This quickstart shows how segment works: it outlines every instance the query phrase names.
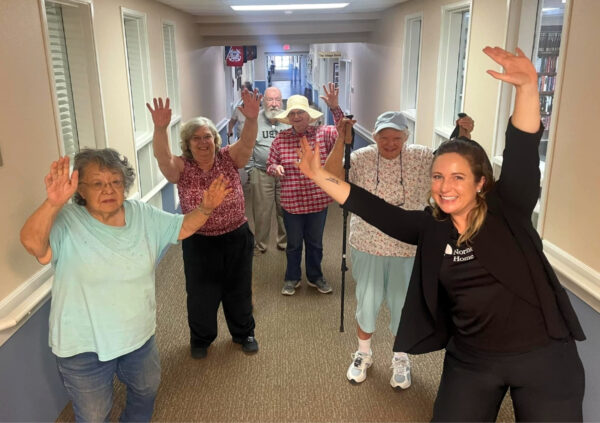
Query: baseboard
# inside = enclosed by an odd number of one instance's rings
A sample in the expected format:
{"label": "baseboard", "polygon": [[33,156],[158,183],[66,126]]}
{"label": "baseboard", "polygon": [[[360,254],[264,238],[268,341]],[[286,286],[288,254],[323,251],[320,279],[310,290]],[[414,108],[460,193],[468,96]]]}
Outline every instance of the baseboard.
{"label": "baseboard", "polygon": [[557,274],[561,283],[574,294],[591,307],[598,312],[600,312],[600,272],[593,269],[545,239],[543,240],[544,252]]}

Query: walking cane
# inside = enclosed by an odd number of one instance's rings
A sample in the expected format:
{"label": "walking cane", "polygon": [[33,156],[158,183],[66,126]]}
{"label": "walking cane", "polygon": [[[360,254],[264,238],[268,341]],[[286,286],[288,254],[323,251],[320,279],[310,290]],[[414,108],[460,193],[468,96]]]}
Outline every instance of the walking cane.
{"label": "walking cane", "polygon": [[[343,238],[342,242],[341,283],[341,299],[340,332],[344,332],[344,316],[345,294],[345,274],[348,269],[346,263],[347,241],[347,226],[348,210],[344,208],[343,211]],[[345,143],[344,160],[344,167],[345,181],[348,182],[349,176],[349,171],[351,166],[350,161],[351,152],[353,147],[355,133],[353,128],[351,129],[352,143]],[[353,115],[346,115],[345,118],[353,119]]]}

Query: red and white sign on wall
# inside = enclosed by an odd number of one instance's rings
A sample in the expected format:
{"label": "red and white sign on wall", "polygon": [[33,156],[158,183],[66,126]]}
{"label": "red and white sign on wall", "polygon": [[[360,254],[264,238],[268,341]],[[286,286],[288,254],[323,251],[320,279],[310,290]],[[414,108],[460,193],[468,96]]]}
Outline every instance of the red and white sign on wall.
{"label": "red and white sign on wall", "polygon": [[227,52],[226,58],[226,62],[228,66],[242,66],[244,62],[244,46],[230,46]]}

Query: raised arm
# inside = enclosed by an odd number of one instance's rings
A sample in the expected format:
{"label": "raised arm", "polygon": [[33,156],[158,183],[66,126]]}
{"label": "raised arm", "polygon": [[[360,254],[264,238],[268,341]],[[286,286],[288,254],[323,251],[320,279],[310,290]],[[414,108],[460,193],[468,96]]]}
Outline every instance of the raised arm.
{"label": "raised arm", "polygon": [[316,142],[314,153],[312,150],[306,138],[302,136],[301,143],[301,147],[299,153],[299,162],[297,166],[303,174],[312,180],[322,189],[338,203],[343,204],[346,200],[350,191],[350,185],[336,176],[322,168],[320,162],[319,146]]}
{"label": "raised arm", "polygon": [[302,138],[299,154],[300,161],[297,165],[303,174],[312,180],[338,203],[343,204],[345,208],[363,218],[368,223],[376,227],[385,233],[401,241],[412,244],[416,244],[424,222],[427,218],[427,214],[423,211],[408,211],[395,206],[359,187],[348,183],[328,172],[320,166],[319,145],[316,143],[314,153],[311,149],[305,137]]}
{"label": "raised arm", "polygon": [[154,109],[147,102],[146,105],[151,114],[154,125],[153,145],[154,155],[158,162],[159,168],[167,180],[172,183],[177,183],[184,166],[183,160],[179,157],[173,155],[169,146],[168,135],[167,131],[171,120],[170,100],[167,98],[163,105],[163,98],[153,98]]}
{"label": "raised arm", "polygon": [[327,86],[323,84],[323,89],[324,95],[319,97],[326,103],[328,107],[331,111],[334,119],[334,124],[337,125],[338,123],[344,116],[343,112],[339,106],[339,88],[335,86],[334,82],[329,82]]}
{"label": "raised arm", "polygon": [[191,212],[186,214],[185,214],[180,232],[178,238],[179,240],[187,238],[199,230],[204,225],[211,215],[213,210],[221,204],[224,199],[232,190],[229,186],[229,181],[221,174],[212,182],[208,189],[204,191],[201,205]]}
{"label": "raised arm", "polygon": [[78,183],[78,171],[74,171],[71,177],[69,177],[69,157],[65,156],[52,163],[49,172],[46,176],[44,181],[46,186],[47,198],[42,204],[26,221],[20,232],[20,236],[21,242],[27,251],[36,258],[42,264],[47,264],[51,261],[52,255],[49,239],[51,229],[59,212],[74,194],[77,189]]}
{"label": "raised arm", "polygon": [[255,144],[258,131],[258,126],[257,119],[260,108],[261,96],[256,88],[253,93],[244,88],[242,95],[243,104],[238,108],[246,119],[239,140],[231,146],[229,152],[237,168],[243,168],[248,162],[251,156]]}
{"label": "raised arm", "polygon": [[539,143],[543,129],[540,122],[540,116],[539,95],[537,87],[537,73],[531,61],[518,48],[516,54],[512,54],[500,48],[494,48],[486,47],[484,52],[505,69],[503,73],[488,71],[493,77],[516,86],[516,93],[514,111],[507,129],[502,168],[496,185],[496,189],[503,202],[519,211],[525,216],[530,216],[538,199],[540,190]]}
{"label": "raised arm", "polygon": [[330,173],[339,179],[344,179],[344,173],[343,162],[345,145],[352,143],[352,125],[356,122],[344,117],[343,119],[338,122],[337,127],[338,134],[336,141],[332,150],[328,156],[323,169]]}
{"label": "raised arm", "polygon": [[515,103],[512,118],[512,123],[516,128],[529,133],[536,133],[540,127],[540,114],[539,95],[537,81],[537,73],[532,63],[518,47],[515,55],[499,47],[486,47],[483,50],[490,58],[503,67],[503,73],[491,70],[486,71],[492,76],[502,81],[506,82],[515,86],[516,90]]}

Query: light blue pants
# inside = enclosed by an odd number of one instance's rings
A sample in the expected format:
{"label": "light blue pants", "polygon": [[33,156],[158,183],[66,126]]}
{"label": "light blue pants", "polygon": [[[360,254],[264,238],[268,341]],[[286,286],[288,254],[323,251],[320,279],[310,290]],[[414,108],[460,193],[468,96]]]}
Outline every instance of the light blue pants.
{"label": "light blue pants", "polygon": [[160,367],[159,356],[153,335],[143,346],[132,352],[108,361],[99,361],[96,353],[88,352],[65,358],[57,357],[58,368],[65,387],[72,401],[76,422],[98,422],[107,421],[113,402],[113,379],[115,372],[118,377],[127,387],[127,396],[125,409],[120,417],[121,422],[150,422],[153,412],[154,404],[160,381]]}
{"label": "light blue pants", "polygon": [[377,317],[382,303],[385,297],[391,317],[389,327],[393,334],[396,336],[414,262],[414,257],[400,257],[378,256],[359,251],[351,247],[352,273],[356,283],[356,295],[357,301],[356,320],[363,332],[371,333],[375,331]]}

